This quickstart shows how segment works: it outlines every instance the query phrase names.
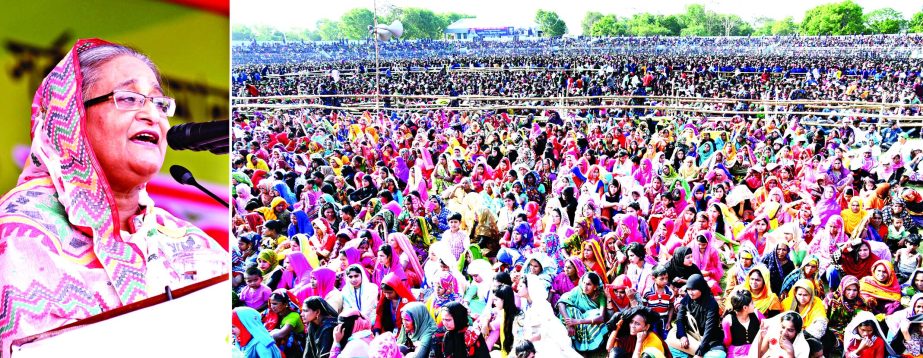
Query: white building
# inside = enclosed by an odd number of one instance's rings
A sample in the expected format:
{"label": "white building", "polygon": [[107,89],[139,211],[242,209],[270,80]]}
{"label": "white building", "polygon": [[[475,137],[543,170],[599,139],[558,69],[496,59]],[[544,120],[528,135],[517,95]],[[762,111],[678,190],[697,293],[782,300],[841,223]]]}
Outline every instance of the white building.
{"label": "white building", "polygon": [[444,39],[455,40],[488,39],[496,39],[498,40],[520,38],[518,39],[529,39],[541,37],[541,31],[538,25],[533,22],[517,23],[515,21],[503,20],[490,20],[478,18],[463,18],[449,25],[444,31]]}

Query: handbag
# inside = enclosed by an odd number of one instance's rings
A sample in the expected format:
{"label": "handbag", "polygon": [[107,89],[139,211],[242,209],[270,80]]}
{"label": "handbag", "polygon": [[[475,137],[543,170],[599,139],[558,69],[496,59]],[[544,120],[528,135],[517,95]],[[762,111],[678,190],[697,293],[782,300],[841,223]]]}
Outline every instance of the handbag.
{"label": "handbag", "polygon": [[697,321],[693,316],[687,315],[687,323],[686,337],[689,342],[688,348],[682,348],[680,342],[680,338],[677,337],[677,329],[675,326],[669,333],[666,342],[669,347],[674,348],[690,355],[690,356],[694,356],[700,345],[702,336],[698,329]]}

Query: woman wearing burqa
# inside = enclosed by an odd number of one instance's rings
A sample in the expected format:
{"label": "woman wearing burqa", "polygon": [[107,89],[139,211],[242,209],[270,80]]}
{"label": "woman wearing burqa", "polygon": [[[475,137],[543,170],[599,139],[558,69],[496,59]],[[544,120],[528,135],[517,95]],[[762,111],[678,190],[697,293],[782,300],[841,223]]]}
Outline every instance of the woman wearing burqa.
{"label": "woman wearing burqa", "polygon": [[712,294],[707,282],[701,274],[693,274],[686,283],[686,296],[681,299],[677,315],[676,326],[671,332],[669,339],[671,347],[671,351],[675,357],[684,357],[693,355],[704,358],[725,357],[726,353],[723,343],[724,334],[720,326],[719,306]]}
{"label": "woman wearing burqa", "polygon": [[570,186],[563,189],[562,195],[559,199],[561,202],[560,206],[565,209],[568,216],[569,222],[574,223],[576,218],[576,213],[578,206],[578,201],[575,196],[575,190],[573,186]]}

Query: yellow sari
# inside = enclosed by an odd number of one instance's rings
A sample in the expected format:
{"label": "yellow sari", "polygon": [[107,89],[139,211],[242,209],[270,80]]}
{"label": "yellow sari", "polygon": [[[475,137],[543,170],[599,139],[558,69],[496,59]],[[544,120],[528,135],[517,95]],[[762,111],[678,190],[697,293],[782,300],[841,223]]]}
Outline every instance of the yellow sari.
{"label": "yellow sari", "polygon": [[[782,307],[799,313],[803,320],[803,327],[810,326],[815,320],[819,319],[826,320],[827,315],[825,307],[821,299],[816,296],[814,285],[809,279],[801,279],[792,287],[787,297],[782,303]],[[805,289],[812,297],[810,303],[804,308],[799,310],[796,298],[796,290],[799,288]]]}

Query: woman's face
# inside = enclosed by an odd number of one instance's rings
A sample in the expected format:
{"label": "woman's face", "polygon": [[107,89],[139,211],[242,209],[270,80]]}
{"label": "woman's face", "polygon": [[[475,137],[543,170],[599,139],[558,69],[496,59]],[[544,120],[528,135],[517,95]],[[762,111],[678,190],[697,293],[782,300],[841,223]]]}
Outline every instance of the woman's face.
{"label": "woman's face", "polygon": [[598,286],[593,284],[590,280],[584,278],[582,284],[581,283],[582,288],[582,292],[586,295],[591,297],[595,294],[599,287]]}
{"label": "woman's face", "polygon": [[407,332],[414,332],[414,324],[413,320],[411,316],[406,314],[403,314],[402,324],[404,328]]}
{"label": "woman's face", "polygon": [[595,215],[595,210],[591,207],[587,206],[584,210],[584,216],[587,218],[593,218]]}
{"label": "woman's face", "polygon": [[381,251],[378,251],[377,256],[378,263],[384,266],[388,266],[390,265],[390,261],[388,257],[385,252]]}
{"label": "woman's face", "polygon": [[441,317],[442,317],[442,323],[444,327],[447,331],[454,331],[456,327],[453,316],[449,313],[447,309],[443,309]]}
{"label": "woman's face", "polygon": [[594,253],[592,249],[588,244],[583,250],[583,259],[585,260],[594,258]]}
{"label": "woman's face", "polygon": [[291,240],[291,248],[293,252],[300,252],[301,250],[300,244],[299,244],[298,240],[293,240],[295,239]]}
{"label": "woman's face", "polygon": [[913,284],[917,291],[923,291],[923,273],[916,273],[914,277]]}
{"label": "woman's face", "polygon": [[[86,107],[86,130],[88,142],[95,153],[101,168],[113,190],[120,192],[129,191],[149,181],[160,169],[163,163],[167,146],[166,133],[170,125],[165,114],[147,99],[141,109],[133,110],[117,110],[114,99]],[[99,67],[99,79],[88,87],[89,99],[106,95],[114,90],[130,91],[147,96],[163,96],[162,90],[153,71],[142,60],[129,56],[120,56],[106,62]]]}
{"label": "woman's face", "polygon": [[809,277],[813,277],[814,275],[818,270],[818,266],[816,263],[812,262],[805,265],[804,270],[804,275]]}
{"label": "woman's face", "polygon": [[858,257],[863,260],[868,259],[870,255],[870,250],[868,246],[867,245],[863,245],[859,247],[858,252]]}
{"label": "woman's face", "polygon": [[860,337],[866,338],[870,338],[873,336],[875,328],[871,325],[861,325],[857,327],[857,332]]}
{"label": "woman's face", "polygon": [[685,256],[683,261],[683,265],[689,267],[693,265],[693,263],[694,259],[692,254],[689,254]]}
{"label": "woman's face", "polygon": [[647,332],[650,328],[650,326],[642,315],[636,315],[631,319],[629,328],[631,335],[636,335],[642,332]]}
{"label": "woman's face", "polygon": [[639,264],[640,260],[640,259],[634,252],[630,251],[628,251],[627,256],[629,262],[633,264]]}
{"label": "woman's face", "polygon": [[524,280],[518,280],[517,283],[517,287],[516,294],[518,297],[525,298],[529,298],[527,286]]}
{"label": "woman's face", "polygon": [[553,225],[557,225],[561,224],[561,216],[559,212],[555,210],[551,212],[552,223]]}
{"label": "woman's face", "polygon": [[914,304],[913,311],[915,315],[923,313],[923,300],[917,300]]}
{"label": "woman's face", "polygon": [[756,222],[755,225],[757,232],[761,233],[765,233],[766,232],[768,228],[767,224],[764,220],[760,220]]}
{"label": "woman's face", "polygon": [[361,285],[362,281],[362,277],[360,273],[349,271],[347,275],[347,278],[349,283],[352,287],[357,288]]}
{"label": "woman's face", "polygon": [[880,282],[886,282],[888,279],[888,272],[884,266],[885,265],[876,265],[874,269],[873,270],[873,275],[876,280]]}
{"label": "woman's face", "polygon": [[764,286],[764,282],[763,278],[761,274],[758,270],[752,270],[749,276],[749,283],[751,291],[757,292],[761,292]]}
{"label": "woman's face", "polygon": [[522,238],[522,234],[520,232],[516,231],[514,231],[512,235],[512,242],[517,243],[521,242]]}
{"label": "woman's face", "polygon": [[783,320],[781,324],[782,332],[782,338],[790,342],[794,341],[795,337],[798,335],[799,331],[795,327],[794,322],[787,320]]}
{"label": "woman's face", "polygon": [[577,271],[572,262],[568,261],[565,266],[565,270],[566,274],[570,277],[576,276],[577,272]]}
{"label": "woman's face", "polygon": [[301,314],[302,320],[304,324],[307,324],[314,321],[317,317],[319,313],[318,311],[311,310],[311,309],[306,306],[308,305],[303,305]]}
{"label": "woman's face", "polygon": [[270,308],[272,312],[279,314],[283,312],[286,308],[286,304],[280,301],[278,301],[274,299],[270,299]]}
{"label": "woman's face", "polygon": [[531,274],[538,275],[541,273],[542,269],[541,265],[535,260],[531,260],[529,264]]}
{"label": "woman's face", "polygon": [[[843,294],[845,299],[850,300],[851,300],[855,299],[858,295],[859,290],[859,286],[858,283],[847,286],[848,287],[844,288],[844,292]],[[920,301],[923,302],[923,300]]]}
{"label": "woman's face", "polygon": [[797,287],[799,288],[796,288],[795,297],[799,305],[800,306],[804,306],[810,303],[812,296],[807,290],[801,287]]}
{"label": "woman's face", "polygon": [[695,213],[691,210],[685,210],[683,213],[683,218],[684,222],[691,222],[693,221],[695,217]]}
{"label": "woman's face", "polygon": [[263,260],[262,258],[258,258],[257,260],[258,264],[258,268],[263,271],[267,271],[270,268],[271,264],[267,261]]}

